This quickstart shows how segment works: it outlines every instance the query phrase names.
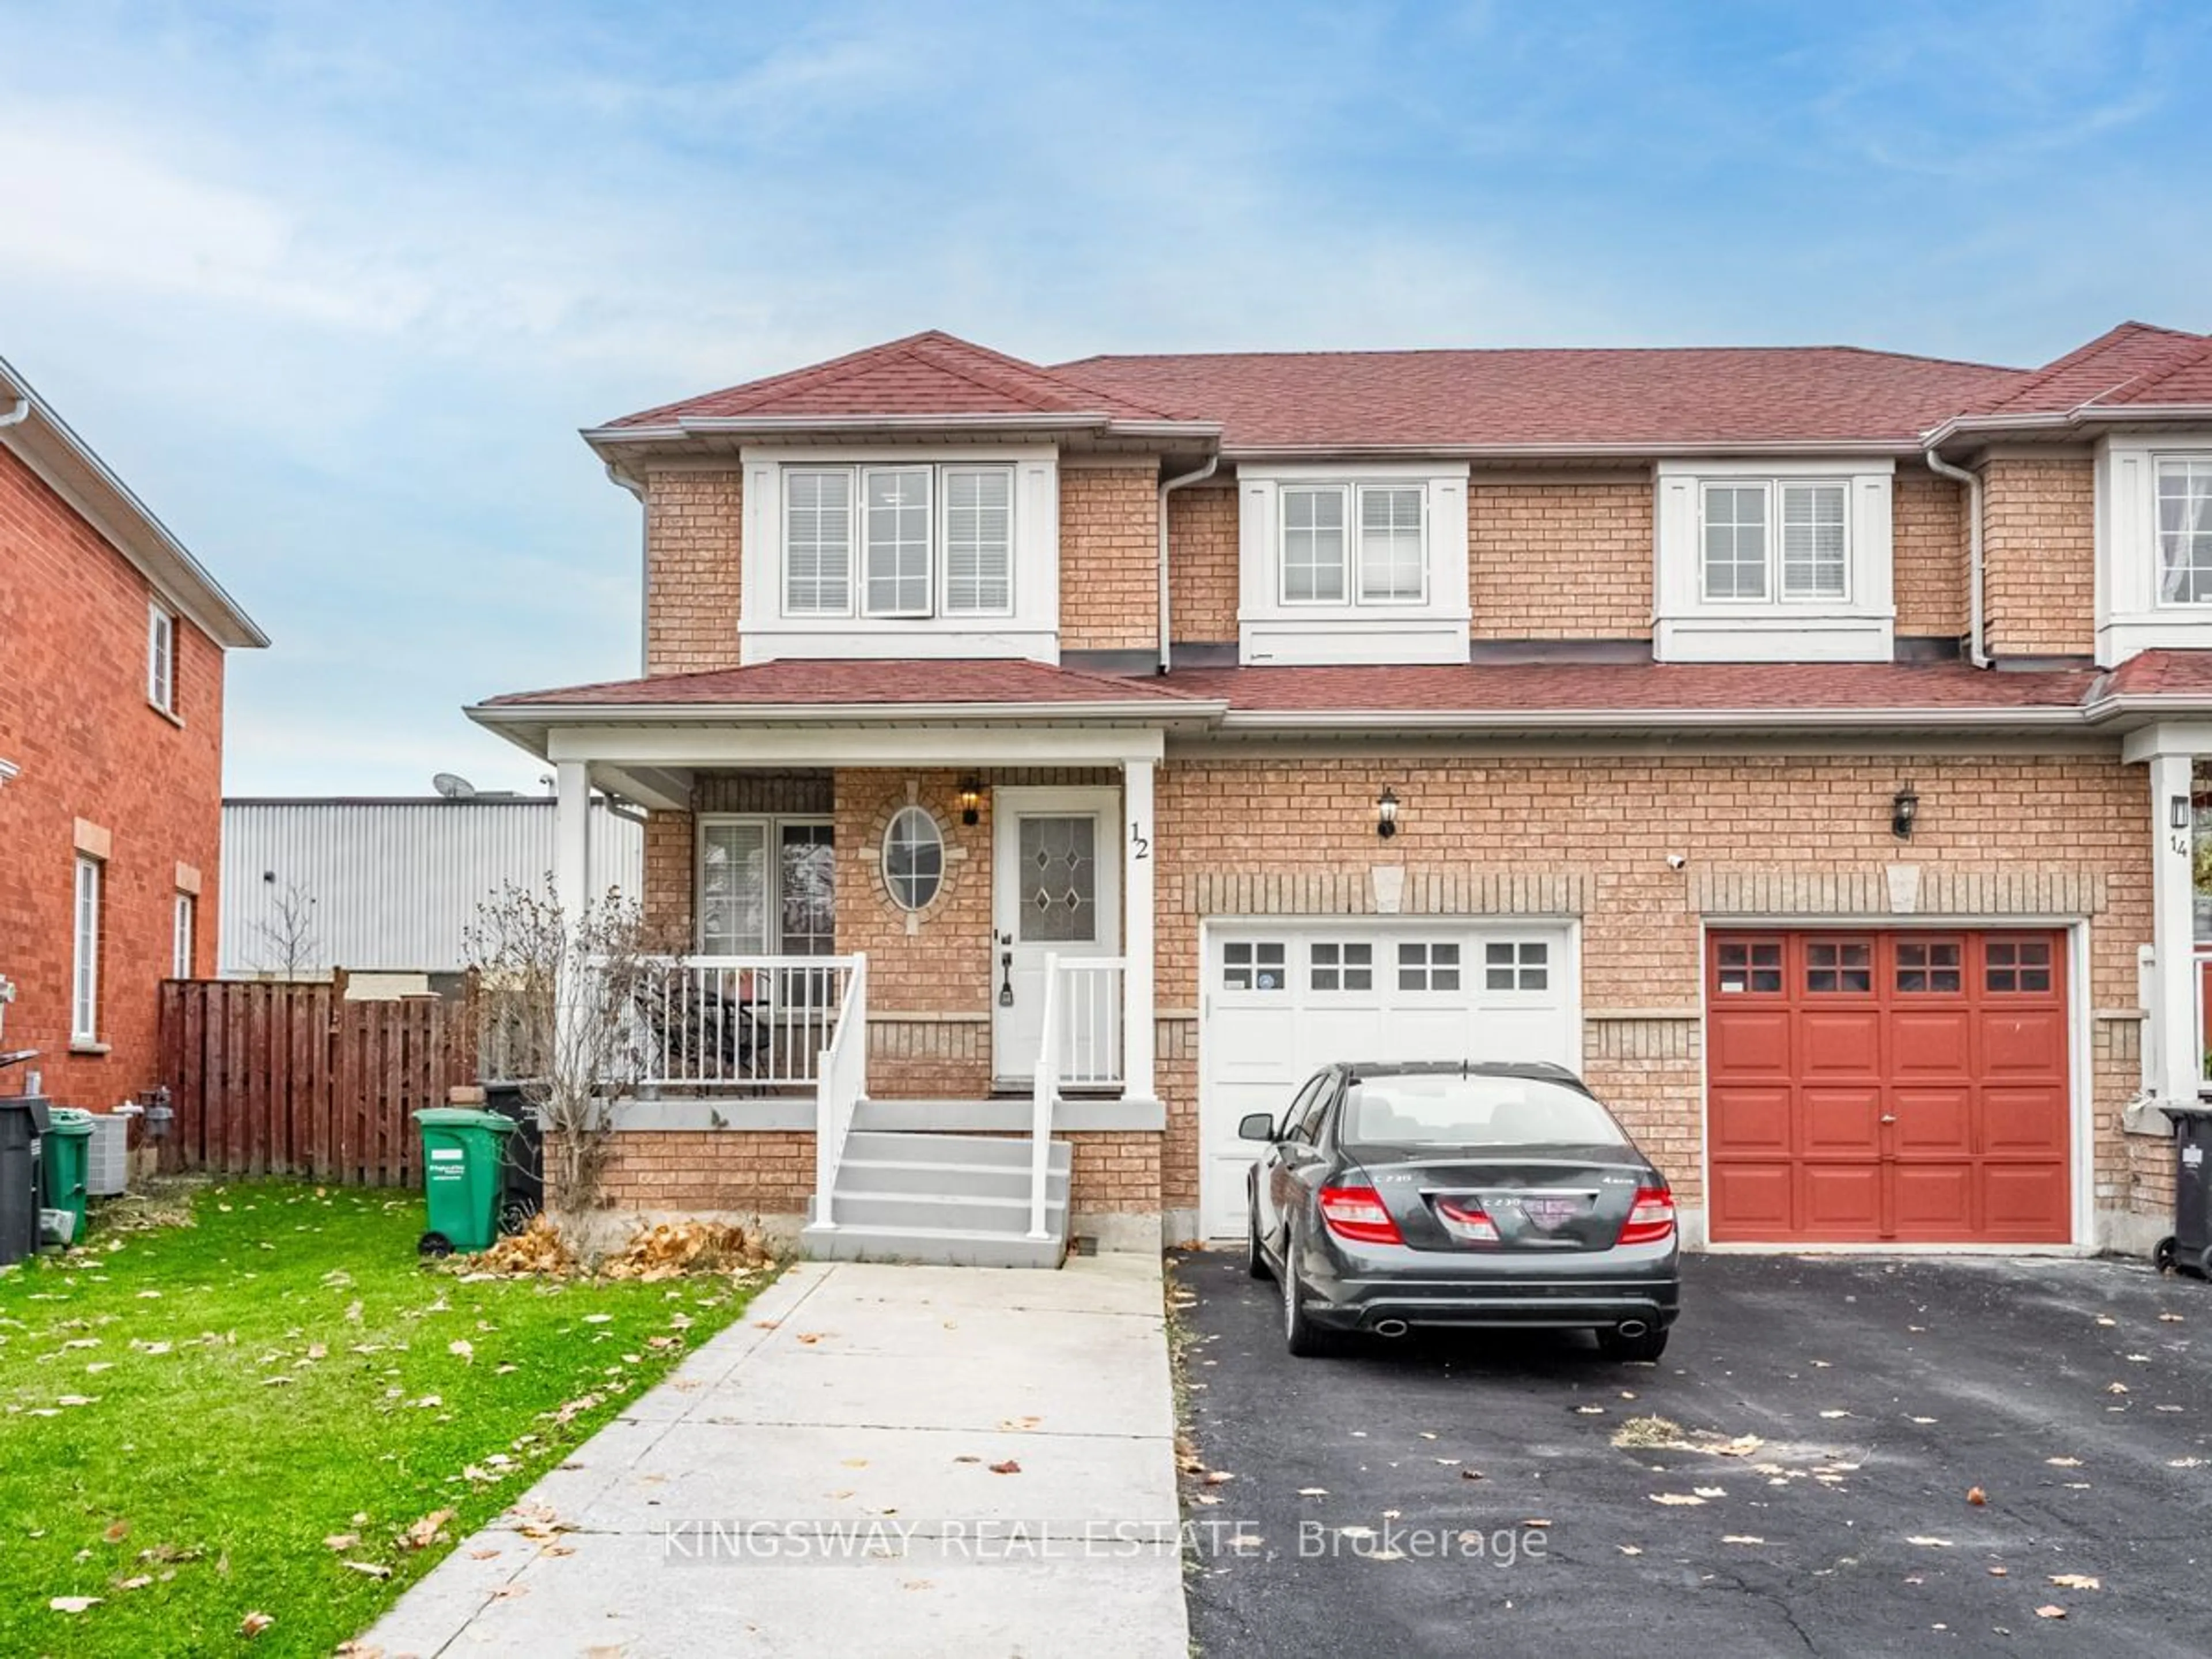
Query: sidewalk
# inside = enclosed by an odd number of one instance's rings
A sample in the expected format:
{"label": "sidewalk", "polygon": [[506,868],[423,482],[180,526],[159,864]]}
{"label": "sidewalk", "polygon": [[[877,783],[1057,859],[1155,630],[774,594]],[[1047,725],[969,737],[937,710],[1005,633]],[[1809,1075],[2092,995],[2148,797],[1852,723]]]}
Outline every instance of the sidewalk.
{"label": "sidewalk", "polygon": [[[510,1515],[462,1544],[360,1640],[387,1659],[517,1653],[635,1659],[677,1655],[1011,1657],[1090,1652],[1130,1659],[1184,1659],[1188,1649],[1176,1536],[1172,1406],[1158,1256],[1075,1258],[1060,1272],[805,1262],[792,1268],[731,1327],[530,1491]],[[548,1540],[517,1529],[549,1510],[568,1530]]]}

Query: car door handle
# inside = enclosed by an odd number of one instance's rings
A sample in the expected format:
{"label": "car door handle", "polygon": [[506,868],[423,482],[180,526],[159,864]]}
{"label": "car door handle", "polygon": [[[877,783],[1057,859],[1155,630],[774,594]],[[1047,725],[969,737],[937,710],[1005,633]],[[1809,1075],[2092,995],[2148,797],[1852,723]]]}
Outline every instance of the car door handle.
{"label": "car door handle", "polygon": [[1898,1116],[1893,1114],[1885,1114],[1878,1120],[1884,1124],[1893,1124],[1898,1121]]}

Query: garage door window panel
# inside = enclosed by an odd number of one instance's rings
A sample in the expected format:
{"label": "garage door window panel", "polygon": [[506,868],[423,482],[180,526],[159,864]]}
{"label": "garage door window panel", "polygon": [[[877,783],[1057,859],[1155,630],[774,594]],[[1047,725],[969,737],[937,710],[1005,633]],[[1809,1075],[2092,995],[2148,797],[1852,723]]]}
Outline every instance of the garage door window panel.
{"label": "garage door window panel", "polygon": [[1715,945],[1715,990],[1728,996],[1780,994],[1785,990],[1784,942],[1778,939],[1743,941],[1723,941]]}
{"label": "garage door window panel", "polygon": [[1462,988],[1461,948],[1457,941],[1401,941],[1397,948],[1398,986],[1401,992],[1457,994]]}
{"label": "garage door window panel", "polygon": [[1964,985],[1963,946],[1958,939],[1899,940],[1895,948],[1894,986],[1900,994],[1913,995],[1961,993]]}
{"label": "garage door window panel", "polygon": [[1364,993],[1373,990],[1373,947],[1370,943],[1353,941],[1313,941],[1309,947],[1309,989],[1317,993]]}
{"label": "garage door window panel", "polygon": [[1280,994],[1286,988],[1286,947],[1281,941],[1227,941],[1223,947],[1222,987],[1224,990]]}
{"label": "garage door window panel", "polygon": [[1813,994],[1869,994],[1874,989],[1873,944],[1867,939],[1811,940],[1805,946],[1805,990]]}
{"label": "garage door window panel", "polygon": [[1545,941],[1500,941],[1486,942],[1485,948],[1485,989],[1492,993],[1543,992],[1549,988],[1549,946]]}
{"label": "garage door window panel", "polygon": [[1984,944],[1984,989],[1992,994],[2048,994],[2053,987],[2051,950],[2048,941],[1990,939]]}

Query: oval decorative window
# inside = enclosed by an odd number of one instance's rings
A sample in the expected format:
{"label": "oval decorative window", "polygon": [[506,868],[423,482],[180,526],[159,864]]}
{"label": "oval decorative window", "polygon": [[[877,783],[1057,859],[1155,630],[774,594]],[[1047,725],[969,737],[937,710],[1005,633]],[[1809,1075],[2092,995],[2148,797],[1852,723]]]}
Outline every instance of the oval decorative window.
{"label": "oval decorative window", "polygon": [[933,816],[920,805],[908,805],[898,811],[886,829],[883,851],[884,883],[894,902],[906,911],[920,911],[933,901],[941,888],[945,862],[943,835]]}

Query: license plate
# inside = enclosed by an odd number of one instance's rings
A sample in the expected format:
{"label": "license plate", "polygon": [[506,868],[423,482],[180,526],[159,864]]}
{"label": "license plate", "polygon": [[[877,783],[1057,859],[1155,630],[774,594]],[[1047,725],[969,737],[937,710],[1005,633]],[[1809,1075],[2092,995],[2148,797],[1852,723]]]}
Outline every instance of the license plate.
{"label": "license plate", "polygon": [[1584,1212],[1583,1203],[1576,1198],[1539,1196],[1520,1200],[1522,1208],[1534,1224],[1547,1230],[1555,1229],[1581,1216]]}

